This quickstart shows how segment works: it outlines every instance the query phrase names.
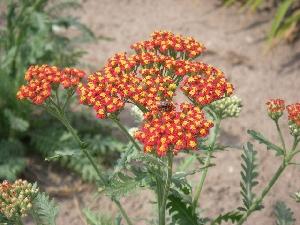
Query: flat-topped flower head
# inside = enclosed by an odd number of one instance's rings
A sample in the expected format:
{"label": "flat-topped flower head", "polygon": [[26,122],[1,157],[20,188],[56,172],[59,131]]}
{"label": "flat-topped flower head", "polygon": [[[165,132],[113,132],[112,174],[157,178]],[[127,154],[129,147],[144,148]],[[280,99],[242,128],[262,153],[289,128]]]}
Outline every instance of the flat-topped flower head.
{"label": "flat-topped flower head", "polygon": [[52,90],[57,88],[61,84],[64,89],[73,88],[77,86],[80,81],[85,75],[83,71],[73,68],[69,68],[59,69],[58,67],[46,65],[40,66],[36,65],[34,66],[30,66],[25,75],[26,84],[21,86],[17,94],[17,98],[21,100],[28,100],[35,104],[39,105],[44,103],[52,94]]}
{"label": "flat-topped flower head", "polygon": [[267,107],[267,109],[269,117],[273,119],[273,120],[277,120],[282,116],[285,109],[285,104],[284,100],[280,99],[271,99],[266,103]]}
{"label": "flat-topped flower head", "polygon": [[193,76],[188,77],[182,84],[181,89],[192,101],[202,107],[222,98],[229,96],[233,93],[233,88],[232,84],[227,81],[223,76],[208,75],[202,76],[197,74]]}
{"label": "flat-topped flower head", "polygon": [[176,110],[175,106],[167,102],[162,102],[157,107],[157,109],[145,114],[144,123],[135,136],[144,146],[144,152],[154,152],[159,156],[165,156],[169,150],[176,154],[182,150],[187,150],[196,149],[198,146],[198,138],[202,138],[207,136],[211,127],[213,126],[212,122],[206,119],[204,113],[199,108],[187,103],[180,104],[180,110]]}
{"label": "flat-topped flower head", "polygon": [[36,188],[31,184],[26,181],[22,180],[18,180],[13,183],[9,183],[8,181],[3,181],[0,185],[0,213],[4,215],[7,219],[10,219],[14,217],[21,217],[26,216],[26,213],[31,209],[32,205],[32,201],[38,191],[38,189]]}
{"label": "flat-topped flower head", "polygon": [[165,101],[174,102],[173,98],[179,90],[183,91],[192,101],[202,107],[215,101],[232,94],[233,90],[232,84],[227,81],[223,72],[216,68],[205,63],[192,61],[192,59],[201,54],[205,49],[203,45],[192,38],[174,34],[166,31],[158,31],[153,33],[150,39],[131,45],[137,54],[130,55],[123,53],[119,53],[110,58],[102,69],[98,72],[91,75],[86,84],[80,84],[78,90],[79,97],[81,103],[93,106],[99,118],[103,119],[108,117],[112,113],[117,113],[124,108],[125,103],[131,103],[137,106],[144,112],[155,110],[157,102]]}
{"label": "flat-topped flower head", "polygon": [[294,103],[296,104],[289,105],[285,108],[287,108],[288,116],[290,131],[293,136],[300,136],[300,103]]}
{"label": "flat-topped flower head", "polygon": [[191,59],[195,58],[201,54],[205,49],[204,45],[191,37],[185,37],[180,35],[176,35],[171,32],[167,31],[156,31],[151,35],[152,39],[136,43],[131,46],[137,53],[147,51],[157,51],[164,55],[169,55],[175,58],[180,56],[185,59]]}

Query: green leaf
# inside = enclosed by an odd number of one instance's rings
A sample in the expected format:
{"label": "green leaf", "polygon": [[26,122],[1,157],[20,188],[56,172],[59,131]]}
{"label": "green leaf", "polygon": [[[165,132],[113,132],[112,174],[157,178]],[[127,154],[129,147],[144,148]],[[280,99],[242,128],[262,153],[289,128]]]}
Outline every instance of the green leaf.
{"label": "green leaf", "polygon": [[170,216],[171,214],[173,224],[186,225],[198,225],[203,224],[197,216],[197,215],[193,210],[192,205],[184,201],[183,198],[179,197],[178,195],[170,194],[168,197],[167,209],[168,209]]}
{"label": "green leaf", "polygon": [[278,8],[274,19],[272,23],[271,29],[269,33],[269,39],[271,39],[275,37],[285,17],[285,16],[290,8],[294,2],[294,0],[286,0],[281,2]]}
{"label": "green leaf", "polygon": [[185,171],[195,162],[196,158],[196,156],[195,155],[191,155],[191,156],[186,157],[180,164],[178,167],[178,171]]}
{"label": "green leaf", "polygon": [[233,223],[238,222],[241,218],[243,214],[241,212],[237,211],[233,211],[231,212],[227,212],[229,213],[219,215],[217,218],[212,221],[211,225],[215,225],[220,224],[224,221],[227,222],[231,221],[231,223]]}
{"label": "green leaf", "polygon": [[10,126],[10,128],[16,131],[25,132],[29,127],[29,123],[23,119],[19,117],[16,116],[11,110],[7,109],[5,109],[4,112],[4,116],[8,119]]}
{"label": "green leaf", "polygon": [[44,193],[38,193],[36,197],[34,198],[32,206],[32,215],[37,224],[42,225],[56,225],[56,218],[58,213],[58,209],[54,201],[49,199],[49,196]]}
{"label": "green leaf", "polygon": [[89,209],[85,208],[84,210],[83,208],[83,214],[85,215],[87,224],[90,225],[114,225],[112,218],[106,215],[98,214],[95,213]]}
{"label": "green leaf", "polygon": [[26,165],[26,162],[24,156],[23,158],[24,152],[24,148],[22,144],[19,141],[15,140],[1,140],[0,143],[0,179],[6,179],[11,180],[11,181],[16,179],[20,172],[22,172]]}
{"label": "green leaf", "polygon": [[243,202],[244,206],[239,209],[246,211],[251,207],[255,197],[255,195],[252,190],[254,186],[255,186],[259,183],[256,179],[258,175],[256,158],[257,152],[253,150],[253,146],[250,142],[246,142],[248,143],[243,147],[244,151],[242,155],[242,169],[241,174],[242,180],[240,184],[241,188],[241,192],[240,192],[243,198]]}
{"label": "green leaf", "polygon": [[139,177],[135,176],[130,176],[120,172],[116,174],[110,179],[109,184],[106,185],[103,191],[109,196],[116,198],[119,198],[127,195],[135,190],[140,187],[146,186],[148,182],[146,176],[145,178],[143,173]]}
{"label": "green leaf", "polygon": [[259,142],[259,143],[264,144],[266,145],[267,149],[271,149],[276,151],[276,155],[284,155],[284,150],[278,146],[274,144],[268,140],[260,133],[253,130],[248,130],[248,134],[250,134],[250,136]]}
{"label": "green leaf", "polygon": [[80,156],[81,154],[80,149],[67,149],[63,150],[60,150],[54,151],[53,155],[45,158],[46,161],[50,161],[56,159],[68,156],[68,157],[73,156]]}
{"label": "green leaf", "polygon": [[284,202],[279,201],[279,202],[276,203],[274,207],[274,211],[276,216],[276,225],[294,225],[296,220],[295,221],[294,214],[290,208],[288,208]]}
{"label": "green leaf", "polygon": [[288,17],[283,21],[282,25],[278,29],[277,33],[275,37],[280,39],[287,35],[288,33],[295,29],[296,29],[297,24],[300,23],[300,9],[299,9],[295,11],[294,10],[293,14]]}

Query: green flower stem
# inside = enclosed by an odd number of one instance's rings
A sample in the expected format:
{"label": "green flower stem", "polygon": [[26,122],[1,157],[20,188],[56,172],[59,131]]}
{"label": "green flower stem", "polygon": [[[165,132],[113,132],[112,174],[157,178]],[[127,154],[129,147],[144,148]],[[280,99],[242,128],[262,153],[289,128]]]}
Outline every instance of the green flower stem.
{"label": "green flower stem", "polygon": [[128,131],[120,122],[118,118],[111,118],[112,121],[117,124],[117,125],[123,132],[126,136],[133,144],[137,150],[142,151],[142,150],[138,144],[135,140],[129,133]]}
{"label": "green flower stem", "polygon": [[163,193],[161,204],[161,205],[159,209],[159,225],[165,225],[166,223],[165,213],[166,209],[166,204],[170,188],[172,178],[173,162],[173,154],[172,152],[168,152],[168,163],[167,174],[167,178]]}
{"label": "green flower stem", "polygon": [[104,177],[100,171],[96,163],[90,153],[87,149],[88,145],[80,139],[80,138],[65,116],[64,113],[60,113],[59,115],[58,113],[58,118],[72,135],[78,144],[80,148],[84,154],[88,159],[93,167],[102,183],[105,184],[106,181],[105,181]]}
{"label": "green flower stem", "polygon": [[263,190],[259,197],[256,199],[250,207],[248,211],[244,213],[242,217],[237,224],[238,225],[242,225],[247,219],[256,209],[258,206],[262,204],[263,200],[265,197],[269,192],[286,168],[288,166],[295,155],[296,151],[295,150],[297,146],[297,140],[295,137],[294,143],[292,148],[289,152],[284,158],[283,161],[272,178],[267,185]]}
{"label": "green flower stem", "polygon": [[212,154],[212,151],[209,151],[207,157],[206,157],[204,166],[205,168],[202,173],[200,179],[198,186],[196,187],[195,194],[192,204],[194,210],[194,212],[197,206],[198,201],[200,197],[200,195],[202,191],[207,174],[208,170],[208,166],[210,163],[211,158]]}
{"label": "green flower stem", "polygon": [[120,211],[122,215],[126,221],[128,225],[133,225],[133,224],[130,219],[128,215],[124,209],[119,201],[115,199],[113,199],[113,200],[117,206]]}
{"label": "green flower stem", "polygon": [[[80,148],[84,154],[88,159],[96,172],[100,180],[103,184],[106,184],[106,181],[104,177],[100,171],[96,163],[91,155],[87,149],[88,145],[83,141],[80,138],[73,127],[71,125],[65,115],[63,111],[59,108],[55,107],[56,111],[51,110],[48,106],[46,108],[50,114],[56,117],[67,129],[72,135],[80,147]],[[119,201],[115,199],[111,200],[116,204],[126,221],[128,225],[133,225],[124,209],[121,205]]]}
{"label": "green flower stem", "polygon": [[201,175],[199,183],[195,190],[195,195],[192,204],[194,211],[196,211],[198,201],[200,197],[203,187],[207,174],[209,165],[211,160],[212,154],[214,150],[215,145],[220,128],[221,119],[217,118],[215,123],[215,127],[214,131],[210,144],[207,156],[205,160],[204,167],[204,169]]}
{"label": "green flower stem", "polygon": [[279,125],[278,120],[275,120],[276,127],[281,141],[282,145],[284,151],[286,152],[286,147],[284,139]]}
{"label": "green flower stem", "polygon": [[23,223],[21,217],[18,217],[15,222],[16,222],[16,225],[23,225]]}

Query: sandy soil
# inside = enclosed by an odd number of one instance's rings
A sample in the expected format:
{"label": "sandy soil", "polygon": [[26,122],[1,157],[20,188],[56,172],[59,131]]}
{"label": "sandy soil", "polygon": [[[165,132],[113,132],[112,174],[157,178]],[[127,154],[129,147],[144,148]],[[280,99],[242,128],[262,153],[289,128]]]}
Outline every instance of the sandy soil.
{"label": "sandy soil", "polygon": [[[203,57],[203,60],[221,68],[231,80],[235,86],[237,95],[243,99],[244,108],[239,118],[225,121],[222,128],[221,142],[229,145],[236,146],[236,149],[219,153],[214,161],[218,165],[210,169],[201,199],[201,207],[205,216],[211,216],[234,209],[241,201],[239,196],[240,146],[250,138],[246,134],[247,129],[259,130],[272,140],[278,140],[273,123],[267,117],[264,104],[268,98],[280,97],[291,103],[299,100],[300,70],[300,42],[290,45],[282,45],[266,53],[264,39],[269,26],[270,13],[262,11],[258,14],[246,13],[235,7],[229,8],[219,7],[219,1],[195,0],[85,0],[84,5],[84,12],[79,14],[82,20],[94,30],[96,34],[111,37],[114,41],[100,41],[96,44],[91,44],[84,46],[88,53],[84,60],[99,68],[101,67],[107,58],[117,52],[129,50],[130,44],[147,38],[155,30],[164,29],[185,35],[190,35],[204,43],[209,50]],[[290,167],[276,185],[264,202],[265,209],[252,215],[246,225],[271,225],[275,223],[272,207],[277,200],[284,200],[294,211],[298,222],[295,224],[300,224],[299,207],[290,196],[293,192],[300,190],[299,167]],[[88,189],[70,198],[58,198],[62,211],[58,219],[58,225],[69,224],[76,225],[83,224],[77,205],[99,207],[102,213],[115,213],[116,209],[105,197],[95,201],[95,196],[90,193],[92,189]],[[141,225],[147,223],[143,219],[149,219],[154,211],[153,207],[150,203],[151,195],[148,191],[138,191],[131,196],[122,200],[129,214],[137,219],[135,224]],[[259,153],[260,171],[258,191],[265,185],[280,163],[273,153],[266,150],[264,146],[256,145]],[[284,130],[284,135],[290,139],[285,117],[282,121]]]}

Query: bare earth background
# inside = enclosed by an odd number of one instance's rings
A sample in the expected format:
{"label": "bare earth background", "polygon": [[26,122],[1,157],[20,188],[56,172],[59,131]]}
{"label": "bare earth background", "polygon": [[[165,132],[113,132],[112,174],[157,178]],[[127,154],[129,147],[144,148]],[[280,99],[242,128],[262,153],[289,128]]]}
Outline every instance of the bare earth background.
{"label": "bare earth background", "polygon": [[[231,210],[240,205],[239,190],[241,145],[248,140],[247,129],[254,129],[262,132],[272,140],[278,140],[272,121],[268,119],[265,109],[266,99],[280,97],[291,103],[295,102],[300,100],[299,90],[300,80],[300,41],[290,45],[284,44],[266,53],[265,35],[270,25],[269,21],[270,13],[263,11],[257,14],[241,11],[238,7],[225,8],[220,6],[220,1],[214,0],[85,0],[84,5],[84,12],[79,12],[78,16],[97,34],[113,38],[113,41],[100,41],[95,44],[86,45],[85,48],[88,53],[84,60],[93,65],[95,69],[100,68],[108,57],[117,52],[130,51],[129,46],[136,41],[147,39],[154,30],[169,30],[179,34],[192,36],[205,44],[209,51],[202,56],[203,60],[220,68],[225,72],[235,86],[237,95],[242,98],[244,106],[240,118],[224,121],[220,142],[237,147],[230,150],[217,154],[214,162],[218,165],[210,169],[201,199],[201,207],[205,216],[213,216]],[[98,212],[115,215],[117,211],[107,198],[102,197],[98,199],[93,193],[93,189],[88,185],[81,185],[77,178],[61,178],[61,172],[54,169],[51,179],[57,180],[59,191],[56,186],[52,191],[57,197],[61,210],[58,220],[58,225],[74,225],[85,224],[79,208],[85,206],[98,207]],[[264,202],[265,209],[252,215],[246,225],[274,225],[275,221],[272,209],[275,202],[283,199],[293,210],[297,219],[296,225],[300,223],[300,204],[296,204],[290,195],[296,191],[300,190],[300,167],[290,167],[284,174]],[[141,190],[122,200],[130,216],[137,219],[134,223],[140,225],[147,224],[146,220],[152,217],[155,209],[150,202],[152,193]],[[260,171],[258,190],[265,185],[280,163],[274,156],[273,152],[268,152],[264,146],[256,145],[259,153]],[[289,137],[286,115],[282,120],[285,136]],[[73,188],[70,194],[70,184]],[[51,187],[47,189],[51,192]]]}

